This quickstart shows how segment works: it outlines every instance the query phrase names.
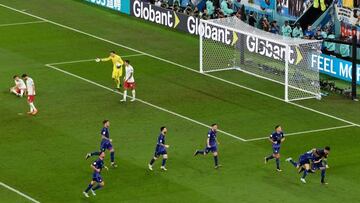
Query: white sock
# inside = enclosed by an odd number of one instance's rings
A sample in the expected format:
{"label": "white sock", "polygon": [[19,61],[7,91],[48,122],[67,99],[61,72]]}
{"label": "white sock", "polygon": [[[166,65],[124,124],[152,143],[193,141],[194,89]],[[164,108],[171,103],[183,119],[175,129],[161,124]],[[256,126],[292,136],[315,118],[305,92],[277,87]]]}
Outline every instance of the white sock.
{"label": "white sock", "polygon": [[123,100],[126,101],[127,94],[127,90],[125,90],[123,96]]}
{"label": "white sock", "polygon": [[135,90],[132,90],[132,96],[134,100],[135,98],[135,94],[136,94]]}
{"label": "white sock", "polygon": [[34,111],[36,111],[37,110],[32,102],[31,104],[30,102],[30,108],[32,109],[31,112]]}
{"label": "white sock", "polygon": [[29,104],[30,106],[30,112],[33,112],[33,108],[31,104]]}
{"label": "white sock", "polygon": [[20,92],[19,96],[21,96],[22,97],[24,93],[24,90],[20,90]]}

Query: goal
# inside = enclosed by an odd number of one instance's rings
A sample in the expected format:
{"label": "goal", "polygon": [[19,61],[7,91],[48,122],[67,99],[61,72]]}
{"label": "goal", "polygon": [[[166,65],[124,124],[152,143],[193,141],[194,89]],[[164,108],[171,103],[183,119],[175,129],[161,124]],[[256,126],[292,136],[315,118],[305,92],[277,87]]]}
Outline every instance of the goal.
{"label": "goal", "polygon": [[319,71],[313,60],[319,58],[313,56],[318,56],[321,49],[321,41],[313,40],[308,40],[285,37],[260,30],[249,25],[234,17],[200,21],[198,32],[200,37],[200,73],[209,73],[219,71],[239,71],[263,79],[277,83],[284,87],[284,95],[280,98],[288,102],[291,101],[315,98],[320,99],[321,97],[319,78]]}

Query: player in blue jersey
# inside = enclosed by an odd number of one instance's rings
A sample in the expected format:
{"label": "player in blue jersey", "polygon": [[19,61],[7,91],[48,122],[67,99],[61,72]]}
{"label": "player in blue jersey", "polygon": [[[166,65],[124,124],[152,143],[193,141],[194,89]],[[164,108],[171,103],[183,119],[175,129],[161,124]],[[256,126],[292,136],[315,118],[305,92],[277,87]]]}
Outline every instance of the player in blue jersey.
{"label": "player in blue jersey", "polygon": [[[99,158],[91,164],[91,167],[93,170],[92,180],[86,189],[83,193],[85,197],[89,197],[88,192],[91,191],[91,192],[94,196],[96,195],[95,191],[103,187],[104,185],[104,181],[103,181],[101,176],[101,172],[103,168],[107,168],[104,164],[105,152],[100,152]],[[94,188],[95,183],[97,183],[97,184]]]}
{"label": "player in blue jersey", "polygon": [[153,165],[156,160],[161,156],[163,157],[162,162],[162,164],[160,168],[165,171],[167,170],[165,166],[168,158],[167,150],[165,150],[171,146],[165,144],[165,139],[167,132],[167,128],[164,126],[160,128],[161,134],[158,136],[157,143],[155,150],[154,157],[153,157],[148,165],[149,170],[153,171]]}
{"label": "player in blue jersey", "polygon": [[269,139],[272,144],[272,148],[273,152],[270,156],[264,158],[265,160],[265,164],[270,160],[274,158],[275,158],[276,164],[276,170],[280,172],[282,171],[280,168],[280,147],[281,143],[285,140],[284,134],[280,125],[276,125],[278,126],[275,126],[275,132],[274,132],[270,135]]}
{"label": "player in blue jersey", "polygon": [[101,130],[101,135],[102,139],[100,145],[100,151],[96,151],[91,153],[89,153],[86,155],[86,159],[90,158],[91,156],[98,155],[102,152],[105,152],[106,150],[110,151],[110,155],[111,165],[112,167],[116,168],[117,166],[114,160],[115,156],[114,147],[113,149],[112,143],[112,139],[110,139],[109,126],[110,128],[110,121],[108,120],[104,120],[103,123],[103,127]]}
{"label": "player in blue jersey", "polygon": [[206,147],[204,150],[196,150],[194,154],[194,156],[201,155],[205,155],[211,152],[213,155],[215,164],[215,168],[217,169],[222,166],[218,164],[218,154],[217,145],[219,144],[217,140],[217,131],[218,127],[217,124],[212,124],[207,136]]}
{"label": "player in blue jersey", "polygon": [[313,173],[317,170],[321,170],[321,183],[323,184],[327,184],[325,181],[325,176],[326,164],[323,162],[325,158],[329,155],[330,151],[330,147],[327,146],[323,149],[315,149],[315,148],[303,154],[299,157],[299,162],[297,162],[293,161],[291,157],[285,160],[289,162],[293,165],[293,166],[301,170],[299,172],[300,174],[303,170],[303,175],[301,179],[300,180],[304,183],[306,183],[306,179],[305,179],[308,173]]}

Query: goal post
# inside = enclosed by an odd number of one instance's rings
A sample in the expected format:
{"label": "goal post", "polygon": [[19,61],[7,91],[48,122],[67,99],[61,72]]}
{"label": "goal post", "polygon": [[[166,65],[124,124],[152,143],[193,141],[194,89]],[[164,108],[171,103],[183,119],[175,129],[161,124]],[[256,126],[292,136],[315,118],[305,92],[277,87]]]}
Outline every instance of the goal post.
{"label": "goal post", "polygon": [[320,98],[319,71],[312,63],[313,55],[319,55],[321,48],[321,41],[297,39],[285,37],[260,30],[253,27],[240,20],[236,17],[230,17],[221,19],[205,20],[200,20],[199,28],[200,44],[200,73],[208,73],[222,71],[240,71],[247,74],[283,85],[284,89],[284,96],[282,99],[286,101],[292,101],[313,98]]}

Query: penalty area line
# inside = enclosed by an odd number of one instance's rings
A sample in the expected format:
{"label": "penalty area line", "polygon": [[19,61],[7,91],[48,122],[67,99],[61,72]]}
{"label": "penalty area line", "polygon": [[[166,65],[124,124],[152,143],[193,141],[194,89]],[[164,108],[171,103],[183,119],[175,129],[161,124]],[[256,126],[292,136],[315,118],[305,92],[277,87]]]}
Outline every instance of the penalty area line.
{"label": "penalty area line", "polygon": [[46,23],[46,21],[41,20],[39,21],[30,21],[26,22],[12,23],[4,24],[0,24],[0,27],[6,27],[10,26],[23,25],[33,24]]}
{"label": "penalty area line", "polygon": [[[141,99],[136,98],[136,101],[141,103],[159,110],[170,114],[183,119],[199,125],[207,128],[211,128],[209,127],[211,126],[201,122],[188,117],[175,112],[169,110],[151,103],[143,100]],[[123,93],[117,91],[105,86],[88,79],[82,77],[64,70],[56,67],[56,66],[50,64],[46,64],[45,66],[52,69],[63,73],[70,76],[77,78],[86,82],[114,93],[116,94],[123,95]],[[222,130],[218,130],[218,132],[244,142],[246,141],[246,140],[240,137],[224,131]],[[127,96],[131,99],[133,97]]]}
{"label": "penalty area line", "polygon": [[[286,138],[288,136],[290,136],[299,135],[313,133],[318,132],[329,131],[339,129],[354,127],[357,127],[357,125],[356,125],[350,124],[352,125],[346,125],[334,127],[325,128],[312,130],[298,132],[290,133],[285,133]],[[256,141],[261,140],[267,139],[270,137],[258,137],[260,138],[247,139],[246,142]]]}
{"label": "penalty area line", "polygon": [[10,186],[2,182],[0,182],[0,185],[9,190],[13,192],[18,194],[19,195],[31,201],[32,202],[36,203],[40,203],[40,202],[29,196]]}
{"label": "penalty area line", "polygon": [[[68,64],[79,63],[86,62],[95,61],[95,59],[82,59],[84,60],[79,60],[69,61],[59,62],[47,64],[45,65],[59,65]],[[144,56],[144,54],[133,54],[129,55],[125,55],[121,56],[123,58],[127,58],[140,56]]]}

